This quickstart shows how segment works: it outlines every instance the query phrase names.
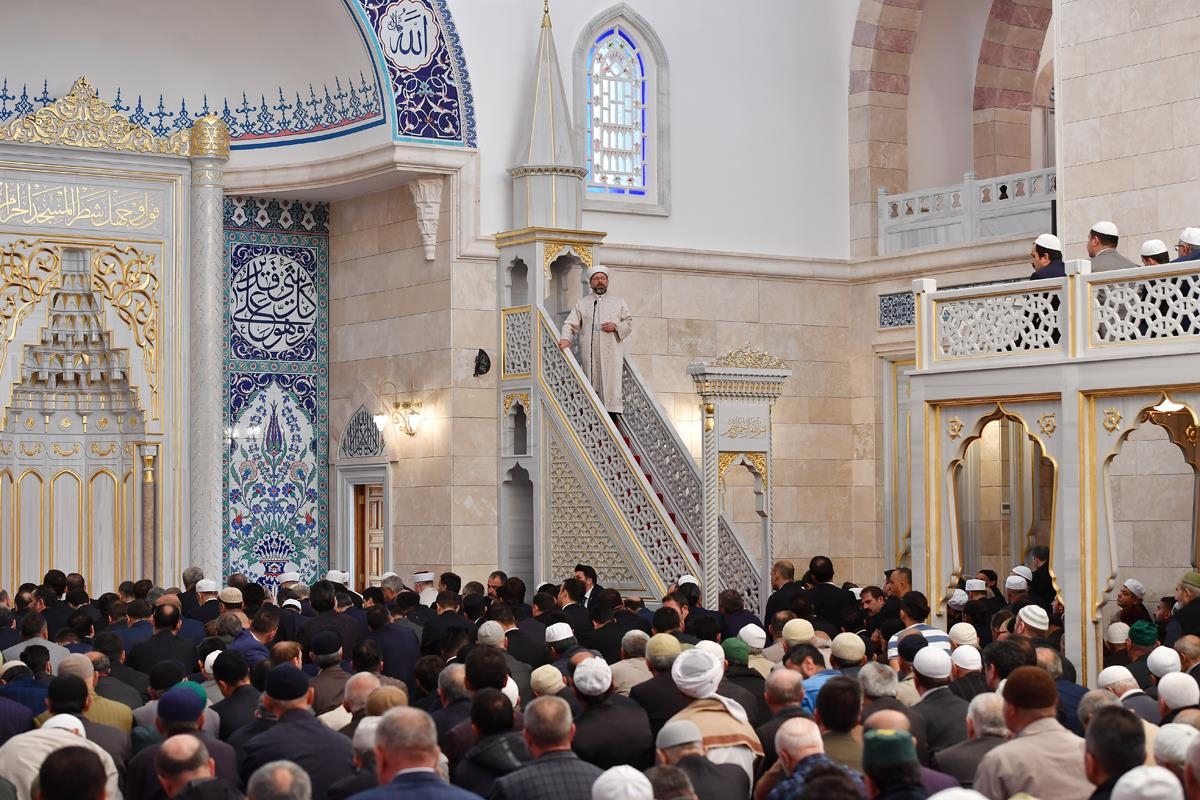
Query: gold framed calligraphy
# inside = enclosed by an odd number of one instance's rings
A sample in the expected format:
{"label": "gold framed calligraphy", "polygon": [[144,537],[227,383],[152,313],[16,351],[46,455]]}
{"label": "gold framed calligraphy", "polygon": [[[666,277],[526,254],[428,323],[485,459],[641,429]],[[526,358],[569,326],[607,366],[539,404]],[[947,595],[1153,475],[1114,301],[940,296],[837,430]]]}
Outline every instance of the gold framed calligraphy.
{"label": "gold framed calligraphy", "polygon": [[127,230],[157,229],[162,214],[163,196],[161,192],[107,186],[101,187],[80,184],[56,183],[0,178],[0,223],[65,227],[105,228]]}

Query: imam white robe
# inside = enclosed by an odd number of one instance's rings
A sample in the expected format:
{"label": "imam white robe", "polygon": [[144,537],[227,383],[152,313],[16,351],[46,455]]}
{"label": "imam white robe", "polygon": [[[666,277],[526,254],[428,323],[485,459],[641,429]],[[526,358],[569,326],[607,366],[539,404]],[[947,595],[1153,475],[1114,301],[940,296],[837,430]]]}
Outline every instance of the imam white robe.
{"label": "imam white robe", "polygon": [[[632,333],[632,316],[625,302],[611,293],[602,295],[588,294],[579,300],[564,321],[561,338],[569,340],[578,335],[580,346],[580,359],[583,370],[609,413],[623,413],[622,381],[623,359],[623,341]],[[617,331],[610,333],[602,331],[601,326],[606,322],[614,323]]]}

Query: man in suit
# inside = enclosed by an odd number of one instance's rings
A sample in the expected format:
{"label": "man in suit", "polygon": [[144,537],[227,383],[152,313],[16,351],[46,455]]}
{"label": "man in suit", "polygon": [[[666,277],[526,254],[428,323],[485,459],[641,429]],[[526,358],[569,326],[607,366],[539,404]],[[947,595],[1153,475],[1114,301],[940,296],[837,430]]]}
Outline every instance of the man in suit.
{"label": "man in suit", "polygon": [[1193,635],[1186,635],[1177,639],[1173,648],[1179,653],[1181,661],[1181,671],[1185,672],[1200,681],[1200,637]]}
{"label": "man in suit", "polygon": [[918,651],[913,662],[914,685],[922,698],[913,708],[926,719],[930,753],[935,754],[939,751],[965,740],[967,736],[966,724],[967,702],[949,690],[952,662],[949,654],[937,648],[925,647]]}
{"label": "man in suit", "polygon": [[1134,268],[1138,265],[1121,255],[1116,250],[1119,239],[1119,234],[1116,225],[1110,221],[1099,221],[1093,225],[1089,232],[1086,247],[1088,255],[1091,260],[1091,269],[1093,273],[1110,270]]}
{"label": "man in suit", "polygon": [[[376,730],[374,752],[377,772],[381,786],[356,795],[356,800],[391,800],[395,798],[419,797],[431,800],[478,800],[478,796],[461,788],[447,784],[436,771],[440,755],[434,723],[426,712],[408,707],[396,707],[383,714]],[[316,792],[314,787],[313,797],[325,797]]]}
{"label": "man in suit", "polygon": [[196,593],[199,604],[196,609],[187,613],[190,617],[204,624],[217,618],[221,614],[218,598],[219,585],[216,580],[206,578],[198,581],[196,585]]}
{"label": "man in suit", "polygon": [[111,664],[110,659],[104,653],[94,650],[86,655],[91,662],[96,676],[95,693],[100,696],[124,704],[132,710],[142,705],[145,701],[140,692],[116,679],[110,676]]}
{"label": "man in suit", "polygon": [[817,555],[810,560],[809,570],[815,584],[809,592],[809,598],[816,616],[834,626],[835,630],[841,630],[845,608],[855,606],[856,601],[852,593],[834,584],[834,567],[831,560],[825,556]]}
{"label": "man in suit", "polygon": [[533,640],[518,627],[514,607],[506,603],[496,603],[488,610],[487,619],[498,622],[504,631],[505,641],[505,648],[511,655],[529,666],[531,670],[550,662],[548,649],[545,644],[544,625],[539,640]]}
{"label": "man in suit", "polygon": [[621,643],[625,630],[616,623],[613,608],[597,600],[589,609],[590,622],[592,630],[585,632],[580,641],[583,646],[600,652],[603,657],[611,664],[615,663],[620,660]]}
{"label": "man in suit", "polygon": [[[191,735],[202,741],[215,765],[214,775],[232,786],[240,788],[242,783],[238,775],[237,755],[231,746],[216,739],[213,732],[204,731],[204,698],[187,685],[179,685],[166,692],[158,701],[154,723],[155,729],[165,738],[178,735]],[[127,764],[126,783],[127,797],[149,800],[166,800],[167,796],[158,780],[155,767],[156,757],[161,749],[163,742],[158,742],[137,753]]]}
{"label": "man in suit", "polygon": [[771,624],[776,613],[780,611],[790,610],[794,598],[806,596],[806,592],[802,584],[794,580],[795,571],[794,564],[789,560],[781,560],[774,563],[771,570],[771,584],[773,591],[768,600],[764,615],[763,624],[764,631],[772,632]]}
{"label": "man in suit", "polygon": [[495,649],[503,655],[507,668],[508,674],[516,685],[523,706],[533,699],[531,684],[531,676],[532,670],[529,665],[516,658],[505,649],[506,640],[503,629],[498,622],[489,619],[479,628],[478,637],[478,646]]}
{"label": "man in suit", "polygon": [[335,587],[332,583],[322,580],[311,586],[309,596],[315,615],[303,624],[297,634],[297,639],[307,653],[311,638],[320,631],[331,630],[337,633],[344,651],[351,652],[361,638],[366,634],[366,630],[358,621],[347,615],[336,613]]}
{"label": "man in suit", "polygon": [[125,663],[126,653],[121,640],[115,633],[105,632],[97,635],[93,644],[94,651],[102,653],[109,658],[109,675],[114,679],[136,690],[140,695],[143,703],[149,700],[149,680],[147,674],[131,668]]}
{"label": "man in suit", "polygon": [[666,724],[656,737],[655,744],[658,763],[677,767],[688,775],[698,800],[723,800],[727,798],[740,798],[749,796],[750,783],[745,771],[734,764],[719,764],[708,760],[701,732],[694,722],[686,721],[677,721]]}
{"label": "man in suit", "polygon": [[271,668],[266,680],[266,691],[262,700],[265,710],[278,718],[276,723],[246,743],[241,768],[241,777],[247,779],[260,767],[270,762],[283,759],[294,762],[311,777],[313,797],[326,797],[330,785],[354,772],[352,740],[323,725],[311,712],[314,690],[310,687],[308,677],[299,669],[287,663]]}
{"label": "man in suit", "polygon": [[756,732],[764,749],[764,757],[760,763],[757,775],[760,777],[775,764],[777,757],[775,746],[775,734],[785,721],[794,717],[806,716],[802,706],[804,696],[803,675],[797,671],[789,669],[776,669],[767,677],[764,699],[773,716],[768,721],[757,727]]}
{"label": "man in suit", "polygon": [[654,746],[647,714],[640,706],[630,703],[617,705],[612,702],[613,689],[611,668],[603,658],[591,657],[576,666],[573,679],[574,692],[583,709],[575,721],[576,732],[571,747],[580,758],[602,769],[627,764],[639,770],[647,769],[654,764]]}
{"label": "man in suit", "polygon": [[1171,263],[1190,261],[1200,259],[1200,228],[1194,227],[1188,227],[1181,231],[1176,248],[1177,256]]}
{"label": "man in suit", "polygon": [[181,611],[172,605],[163,605],[155,609],[153,615],[153,637],[135,646],[129,653],[129,665],[133,668],[146,673],[156,664],[163,661],[179,661],[189,672],[196,670],[196,641],[176,636],[181,624]]}
{"label": "man in suit", "polygon": [[590,610],[592,607],[592,600],[598,597],[599,593],[605,588],[598,584],[598,576],[595,569],[589,565],[583,564],[576,564],[574,571],[574,578],[583,582],[584,586],[584,596],[581,602],[584,607]]}
{"label": "man in suit", "polygon": [[415,626],[403,619],[394,621],[391,611],[384,605],[373,606],[367,610],[367,620],[370,631],[368,638],[374,640],[378,645],[383,663],[382,672],[386,676],[404,681],[407,686],[411,684],[413,667],[420,656],[420,641],[414,630]]}
{"label": "man in suit", "polygon": [[437,615],[423,627],[421,642],[421,653],[427,655],[441,653],[443,642],[452,629],[467,631],[470,637],[474,638],[475,626],[461,611],[461,597],[457,593],[449,591],[438,592],[435,606]]}
{"label": "man in suit", "polygon": [[580,759],[571,749],[575,727],[572,723],[570,707],[560,697],[546,696],[535,699],[525,711],[523,736],[533,760],[526,766],[496,780],[491,796],[492,800],[590,800],[592,783],[603,773],[601,769]]}
{"label": "man in suit", "polygon": [[938,751],[933,758],[934,768],[957,778],[964,788],[971,788],[979,762],[986,753],[1007,741],[1009,733],[1004,721],[1003,698],[994,692],[979,694],[969,702],[966,723],[968,736],[967,740]]}
{"label": "man in suit", "polygon": [[584,595],[586,590],[584,582],[574,578],[568,578],[563,582],[557,597],[557,602],[560,608],[566,616],[577,638],[581,638],[593,629],[587,608],[583,605]]}
{"label": "man in suit", "polygon": [[1132,673],[1126,666],[1112,666],[1104,669],[1098,674],[1097,687],[1108,691],[1118,698],[1124,706],[1152,725],[1159,725],[1161,717],[1157,701],[1142,691]]}
{"label": "man in suit", "polygon": [[235,651],[227,650],[218,655],[212,666],[212,675],[224,699],[214,704],[212,708],[220,718],[219,738],[223,741],[228,739],[233,732],[253,721],[262,694],[251,685],[249,678],[249,668],[241,654]]}
{"label": "man in suit", "polygon": [[671,670],[674,662],[681,652],[681,646],[678,640],[669,634],[656,634],[646,644],[646,662],[652,675],[650,679],[639,683],[630,690],[630,698],[639,704],[647,713],[651,727],[651,732],[655,735],[671,717],[689,705],[692,700],[678,689],[671,675]]}
{"label": "man in suit", "polygon": [[343,702],[345,685],[351,676],[341,666],[343,651],[341,643],[335,631],[325,630],[317,633],[310,640],[308,656],[318,669],[318,674],[310,679],[310,684],[314,691],[314,697],[312,701],[313,712],[318,716],[331,710]]}
{"label": "man in suit", "polygon": [[180,596],[183,612],[186,617],[194,618],[195,613],[200,609],[201,602],[197,587],[198,582],[204,578],[204,573],[199,567],[190,566],[183,570],[181,577],[184,589]]}

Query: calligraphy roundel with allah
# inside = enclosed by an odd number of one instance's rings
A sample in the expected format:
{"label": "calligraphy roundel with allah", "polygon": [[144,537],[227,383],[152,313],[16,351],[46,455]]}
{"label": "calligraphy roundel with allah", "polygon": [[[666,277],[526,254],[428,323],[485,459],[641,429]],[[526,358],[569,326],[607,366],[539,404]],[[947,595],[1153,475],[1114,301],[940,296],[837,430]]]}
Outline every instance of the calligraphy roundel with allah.
{"label": "calligraphy roundel with allah", "polygon": [[234,358],[298,361],[313,359],[316,351],[315,329],[318,321],[319,300],[316,276],[316,259],[313,249],[241,244],[231,247],[230,303],[231,327],[231,353]]}
{"label": "calligraphy roundel with allah", "polygon": [[389,5],[378,21],[378,37],[386,58],[401,70],[412,72],[424,68],[432,62],[440,43],[440,33],[434,12],[419,0],[402,0]]}

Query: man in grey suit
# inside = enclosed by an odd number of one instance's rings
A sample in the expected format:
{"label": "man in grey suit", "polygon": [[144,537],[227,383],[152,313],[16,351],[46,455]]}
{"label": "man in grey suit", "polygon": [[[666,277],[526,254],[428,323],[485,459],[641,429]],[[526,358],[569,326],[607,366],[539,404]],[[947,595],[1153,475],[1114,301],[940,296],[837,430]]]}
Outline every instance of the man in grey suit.
{"label": "man in grey suit", "polygon": [[1137,266],[1134,262],[1119,254],[1115,249],[1119,240],[1118,230],[1115,224],[1110,221],[1099,221],[1093,225],[1089,233],[1086,247],[1088,255],[1091,260],[1091,269],[1093,273],[1112,270],[1133,268]]}
{"label": "man in grey suit", "polygon": [[963,787],[971,788],[978,765],[985,754],[1006,741],[1009,733],[1004,721],[1002,696],[988,691],[974,697],[969,704],[966,720],[968,739],[936,753],[933,758],[934,768],[950,775],[959,780]]}

